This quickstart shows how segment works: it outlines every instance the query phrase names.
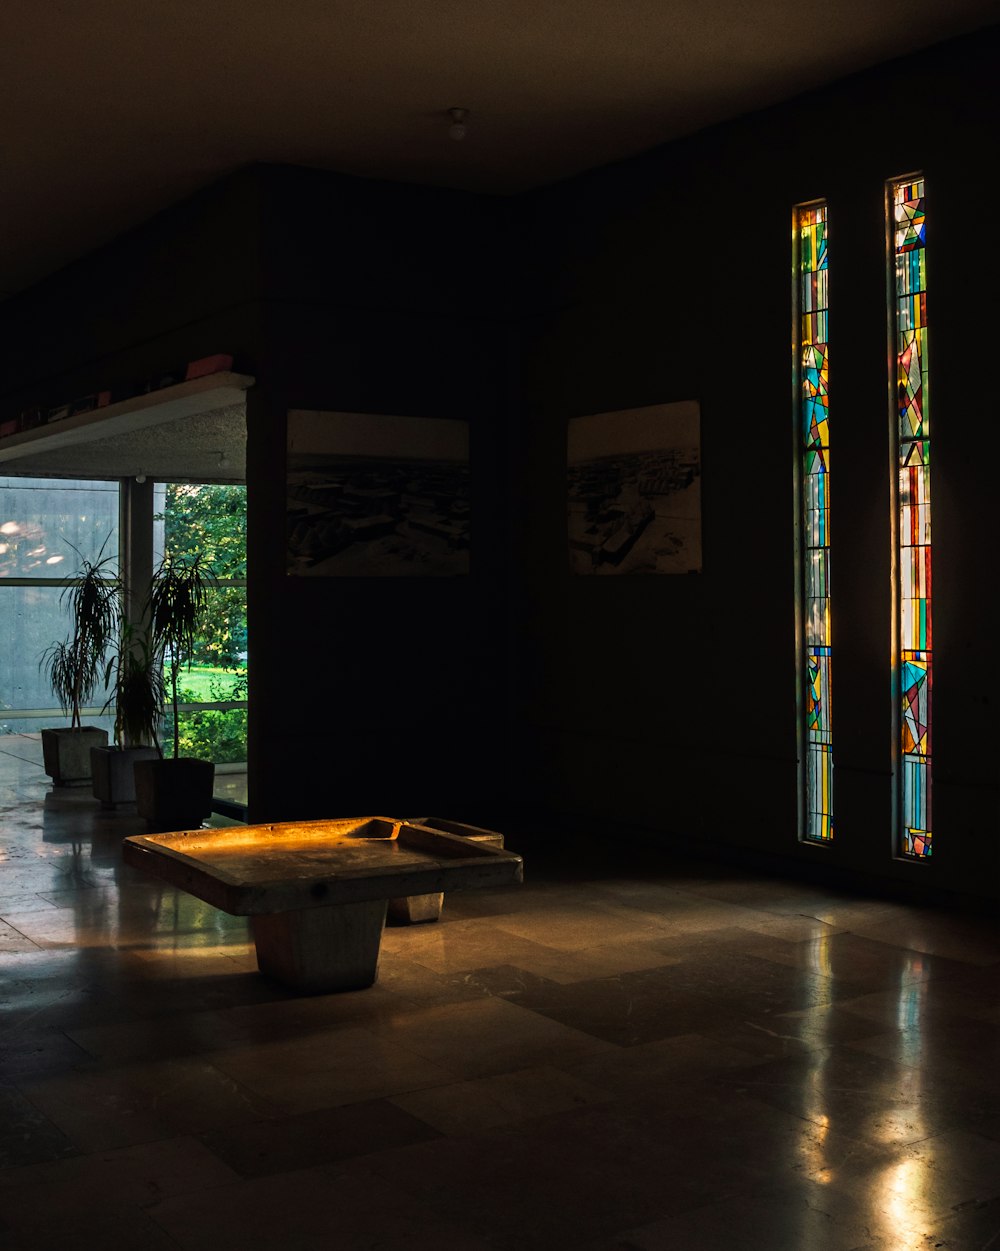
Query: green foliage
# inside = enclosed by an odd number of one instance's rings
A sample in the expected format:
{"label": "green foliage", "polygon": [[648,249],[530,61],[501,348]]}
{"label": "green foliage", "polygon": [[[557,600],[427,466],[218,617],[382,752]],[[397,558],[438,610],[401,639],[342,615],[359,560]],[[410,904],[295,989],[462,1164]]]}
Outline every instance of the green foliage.
{"label": "green foliage", "polygon": [[215,485],[171,484],[167,488],[164,518],[166,523],[167,545],[171,555],[187,561],[199,556],[204,570],[215,578],[246,580],[246,521],[245,488]]}
{"label": "green foliage", "polygon": [[112,692],[105,706],[105,711],[113,702],[115,709],[114,740],[119,747],[154,745],[159,751],[158,727],[162,717],[166,693],[162,666],[144,637],[137,637],[128,623],[123,623],[114,656],[108,664],[106,682],[113,682]]}
{"label": "green foliage", "polygon": [[[143,616],[148,621],[151,654],[161,663],[167,662],[175,727],[178,719],[178,690],[179,670],[192,664],[196,633],[206,606],[211,575],[203,571],[200,554],[189,559],[168,553],[153,574]],[[179,736],[174,734],[174,757],[179,756]]]}
{"label": "green foliage", "polygon": [[96,683],[96,672],[89,684],[87,672],[71,641],[61,641],[52,644],[42,655],[42,665],[54,695],[64,713],[71,718],[71,724],[76,727],[80,722],[79,709],[87,689],[92,691]]}
{"label": "green foliage", "polygon": [[[224,709],[180,710],[180,731],[177,737],[182,755],[211,760],[216,764],[245,762],[247,755],[247,708]],[[195,691],[186,687],[180,689],[180,702],[196,702],[199,697]],[[173,738],[173,722],[167,726],[167,733]]]}
{"label": "green foliage", "polygon": [[182,699],[199,702],[238,701],[247,699],[247,676],[245,667],[238,669],[226,669],[221,667],[195,664],[184,672]]}
{"label": "green foliage", "polygon": [[243,667],[247,648],[246,609],[246,591],[244,587],[216,586],[210,590],[206,609],[196,641],[193,656],[194,663],[233,669]]}
{"label": "green foliage", "polygon": [[185,712],[181,714],[180,729],[180,748],[183,755],[212,761],[217,764],[244,762],[247,756],[247,708],[238,708],[227,710],[209,710]]}
{"label": "green foliage", "polygon": [[165,654],[167,679],[173,693],[169,731],[177,754],[193,755],[223,763],[246,760],[246,709],[177,712],[178,702],[206,702],[205,682],[179,690],[182,668],[190,674],[192,665],[224,671],[208,680],[208,696],[214,703],[246,699],[246,588],[224,584],[226,579],[246,580],[246,488],[203,484],[168,484],[164,512],[167,559],[178,568],[198,568],[204,585],[196,625],[176,655],[168,649]]}
{"label": "green foliage", "polygon": [[122,587],[112,557],[103,557],[103,547],[96,562],[82,559],[76,579],[62,592],[61,601],[69,607],[73,629],[69,639],[54,643],[42,653],[40,664],[62,709],[71,719],[71,727],[76,728],[82,725],[81,708],[90,700],[105,669],[108,650],[116,640],[122,617]]}
{"label": "green foliage", "polygon": [[219,584],[219,580],[232,579],[242,581],[246,579],[246,493],[243,487],[200,484],[168,484],[164,514],[167,550],[173,556],[188,562],[199,557],[202,569],[211,575],[213,583],[195,641],[192,657],[194,663],[236,670],[242,667],[247,648],[245,587]]}

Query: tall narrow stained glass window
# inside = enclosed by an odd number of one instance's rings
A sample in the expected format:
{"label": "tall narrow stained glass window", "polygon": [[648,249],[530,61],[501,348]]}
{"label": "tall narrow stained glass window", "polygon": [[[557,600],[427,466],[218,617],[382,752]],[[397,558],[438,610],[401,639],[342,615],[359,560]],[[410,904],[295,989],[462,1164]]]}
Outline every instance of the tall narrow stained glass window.
{"label": "tall narrow stained glass window", "polygon": [[828,288],[827,205],[823,202],[795,209],[795,273],[797,290],[799,381],[798,412],[800,436],[802,565],[804,612],[803,652],[801,660],[804,695],[804,839],[823,843],[833,839],[831,697],[830,545],[830,470],[828,368]]}
{"label": "tall narrow stained glass window", "polygon": [[926,255],[924,180],[916,175],[890,182],[894,297],[894,350],[896,362],[896,416],[898,467],[898,581],[897,585],[898,671],[900,707],[900,853],[913,859],[931,856],[931,699],[932,677],[930,445],[927,356]]}

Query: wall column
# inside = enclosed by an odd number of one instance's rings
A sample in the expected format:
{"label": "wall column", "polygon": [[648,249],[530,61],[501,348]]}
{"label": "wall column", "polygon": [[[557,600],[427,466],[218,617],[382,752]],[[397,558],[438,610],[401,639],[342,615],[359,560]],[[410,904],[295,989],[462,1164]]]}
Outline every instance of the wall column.
{"label": "wall column", "polygon": [[143,622],[143,607],[152,577],[154,557],[154,484],[152,479],[128,477],[120,480],[119,525],[119,564],[124,590],[124,610],[126,624],[140,629]]}

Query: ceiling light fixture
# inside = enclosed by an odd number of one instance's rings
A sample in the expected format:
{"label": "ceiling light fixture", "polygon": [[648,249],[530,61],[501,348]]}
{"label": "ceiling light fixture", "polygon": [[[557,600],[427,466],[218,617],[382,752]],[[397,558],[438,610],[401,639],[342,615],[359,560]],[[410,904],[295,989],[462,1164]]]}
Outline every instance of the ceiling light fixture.
{"label": "ceiling light fixture", "polygon": [[467,133],[466,119],[470,116],[468,108],[452,107],[447,110],[448,114],[452,120],[448,133],[452,140],[459,141],[465,138]]}

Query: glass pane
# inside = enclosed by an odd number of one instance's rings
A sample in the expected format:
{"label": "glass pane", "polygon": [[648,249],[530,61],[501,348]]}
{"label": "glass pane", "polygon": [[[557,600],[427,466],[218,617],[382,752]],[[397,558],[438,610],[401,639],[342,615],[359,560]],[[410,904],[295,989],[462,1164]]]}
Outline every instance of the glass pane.
{"label": "glass pane", "polygon": [[200,554],[204,568],[216,578],[246,580],[246,488],[242,486],[199,484],[167,484],[162,509],[165,533],[166,550],[173,556],[193,557]]}
{"label": "glass pane", "polygon": [[800,463],[802,498],[804,652],[800,658],[801,680],[805,695],[805,757],[802,765],[805,800],[804,839],[823,843],[833,839],[831,695],[832,666],[830,592],[830,431],[829,414],[827,205],[820,204],[797,209],[796,281],[800,313],[799,386]]}
{"label": "glass pane", "polygon": [[83,558],[96,563],[102,555],[117,558],[119,491],[117,483],[68,480],[0,477],[0,577],[22,577],[62,579],[74,576]]}
{"label": "glass pane", "polygon": [[[174,556],[188,558],[201,554],[203,566],[213,578],[223,581],[209,591],[208,602],[197,637],[192,665],[178,674],[179,700],[185,704],[246,701],[247,689],[246,560],[246,487],[210,484],[168,484],[156,493],[159,547]],[[246,707],[231,709],[189,708],[180,710],[180,754],[211,760],[220,765],[246,761]],[[168,707],[163,740],[168,749],[173,741],[173,714]]]}
{"label": "glass pane", "polygon": [[[57,725],[64,720],[41,667],[43,651],[53,643],[66,639],[72,629],[68,613],[62,601],[63,587],[0,586],[0,637],[3,641],[2,662],[0,666],[0,718],[10,709],[51,708]],[[87,705],[101,707],[106,697],[106,690],[101,685]],[[33,728],[43,728],[41,722]]]}
{"label": "glass pane", "polygon": [[[247,708],[241,707],[226,710],[206,709],[180,710],[180,755],[210,760],[217,764],[241,763],[246,761]],[[161,740],[167,751],[173,741],[172,712],[168,708]]]}
{"label": "glass pane", "polygon": [[899,581],[896,607],[902,651],[899,668],[901,712],[901,828],[900,851],[909,857],[924,858],[932,854],[931,813],[931,689],[932,685],[931,490],[927,349],[926,245],[923,179],[907,180],[893,184],[896,368],[898,392],[898,439]]}

